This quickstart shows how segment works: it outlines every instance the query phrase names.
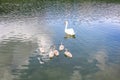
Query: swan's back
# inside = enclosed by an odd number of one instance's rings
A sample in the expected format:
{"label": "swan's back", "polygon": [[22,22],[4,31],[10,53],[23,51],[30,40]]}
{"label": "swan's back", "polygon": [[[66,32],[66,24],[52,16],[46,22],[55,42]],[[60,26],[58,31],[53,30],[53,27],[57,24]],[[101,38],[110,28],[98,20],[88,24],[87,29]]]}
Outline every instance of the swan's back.
{"label": "swan's back", "polygon": [[65,33],[72,35],[75,35],[75,33],[73,29],[74,28],[68,28],[70,29],[65,29]]}

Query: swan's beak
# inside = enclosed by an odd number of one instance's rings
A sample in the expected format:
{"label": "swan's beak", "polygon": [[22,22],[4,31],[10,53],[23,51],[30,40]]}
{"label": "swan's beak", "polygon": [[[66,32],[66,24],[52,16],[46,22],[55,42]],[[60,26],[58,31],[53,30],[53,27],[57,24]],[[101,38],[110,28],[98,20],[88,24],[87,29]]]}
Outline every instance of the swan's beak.
{"label": "swan's beak", "polygon": [[65,24],[68,24],[68,21],[65,21]]}

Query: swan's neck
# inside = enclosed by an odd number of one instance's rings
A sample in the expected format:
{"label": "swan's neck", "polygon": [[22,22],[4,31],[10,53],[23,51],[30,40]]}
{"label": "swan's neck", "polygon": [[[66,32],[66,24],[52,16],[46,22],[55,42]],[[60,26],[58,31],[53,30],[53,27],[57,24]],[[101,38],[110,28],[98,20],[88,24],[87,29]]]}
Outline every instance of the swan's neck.
{"label": "swan's neck", "polygon": [[68,23],[65,24],[65,29],[67,29]]}

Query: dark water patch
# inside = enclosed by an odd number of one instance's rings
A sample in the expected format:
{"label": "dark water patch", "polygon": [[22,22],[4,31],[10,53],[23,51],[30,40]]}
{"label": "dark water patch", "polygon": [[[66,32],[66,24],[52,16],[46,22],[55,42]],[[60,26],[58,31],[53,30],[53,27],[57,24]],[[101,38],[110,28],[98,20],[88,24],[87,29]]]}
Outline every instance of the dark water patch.
{"label": "dark water patch", "polygon": [[[51,11],[51,10],[52,9],[53,11],[55,15],[64,14],[68,15],[67,14],[62,12],[66,12],[66,11],[70,13],[73,12],[75,12],[76,8],[76,5],[78,5],[78,7],[82,7],[80,6],[83,5],[86,3],[92,3],[93,5],[97,5],[101,2],[106,3],[104,2],[109,3],[119,3],[120,1],[118,0],[86,0],[88,1],[80,0],[65,0],[67,1],[61,0],[48,0],[50,1],[40,0],[41,1],[37,0],[14,0],[15,1],[11,0],[13,1],[9,0],[1,0],[0,10],[1,10],[0,14],[4,14],[2,15],[7,14],[17,15],[19,14],[28,16],[37,15],[37,14],[40,15],[47,14],[45,13]],[[48,9],[50,8],[51,8],[51,9]]]}

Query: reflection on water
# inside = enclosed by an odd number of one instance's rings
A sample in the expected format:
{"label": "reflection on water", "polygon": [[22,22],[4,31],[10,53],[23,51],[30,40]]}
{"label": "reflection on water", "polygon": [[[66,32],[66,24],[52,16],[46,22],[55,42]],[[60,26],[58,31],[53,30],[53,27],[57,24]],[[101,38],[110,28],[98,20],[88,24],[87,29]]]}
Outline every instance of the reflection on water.
{"label": "reflection on water", "polygon": [[76,38],[75,35],[68,35],[66,34],[64,38],[68,39],[71,38]]}
{"label": "reflection on water", "polygon": [[[22,21],[20,20],[12,22],[1,22],[0,29],[1,27],[0,42],[0,48],[1,46],[0,51],[0,72],[4,72],[4,74],[1,73],[1,77],[0,78],[3,79],[7,79],[7,78],[12,80],[13,76],[14,77],[11,73],[13,73],[10,71],[17,69],[23,69],[22,65],[28,65],[29,63],[29,58],[32,54],[38,47],[38,46],[42,45],[47,48],[52,44],[52,42],[50,38],[51,33],[50,32],[46,32],[46,28],[45,30],[43,26],[45,26],[45,25],[38,26],[39,24],[35,23],[37,22],[31,19],[28,20],[30,21],[26,20],[27,21],[22,20]],[[48,37],[48,33],[50,33],[49,35]],[[40,27],[42,26],[42,28]],[[9,77],[10,76],[12,77]]]}
{"label": "reflection on water", "polygon": [[[25,1],[20,1],[12,3],[8,2],[2,0],[2,3],[0,3],[0,41],[0,80],[49,80],[47,79],[54,80],[100,80],[98,79],[107,80],[119,80],[120,76],[120,67],[119,69],[120,63],[120,36],[119,38],[120,32],[119,26],[120,24],[120,4],[110,3],[106,3],[86,2],[77,0],[75,1],[66,0],[66,1],[61,0],[51,1],[53,0],[46,1],[42,1],[36,2],[31,0],[31,2]],[[65,47],[69,49],[73,56],[73,58],[66,58],[64,55],[64,50],[59,52],[61,54],[57,57],[52,58],[54,59],[49,59],[48,54],[51,45],[55,45],[58,51],[59,46],[62,41]],[[75,29],[76,35],[74,36],[69,36],[65,34],[64,30],[65,26],[64,23],[67,19],[70,23],[71,27]],[[41,55],[38,49],[41,46],[45,47],[46,53]],[[44,62],[44,64],[41,63]]]}

